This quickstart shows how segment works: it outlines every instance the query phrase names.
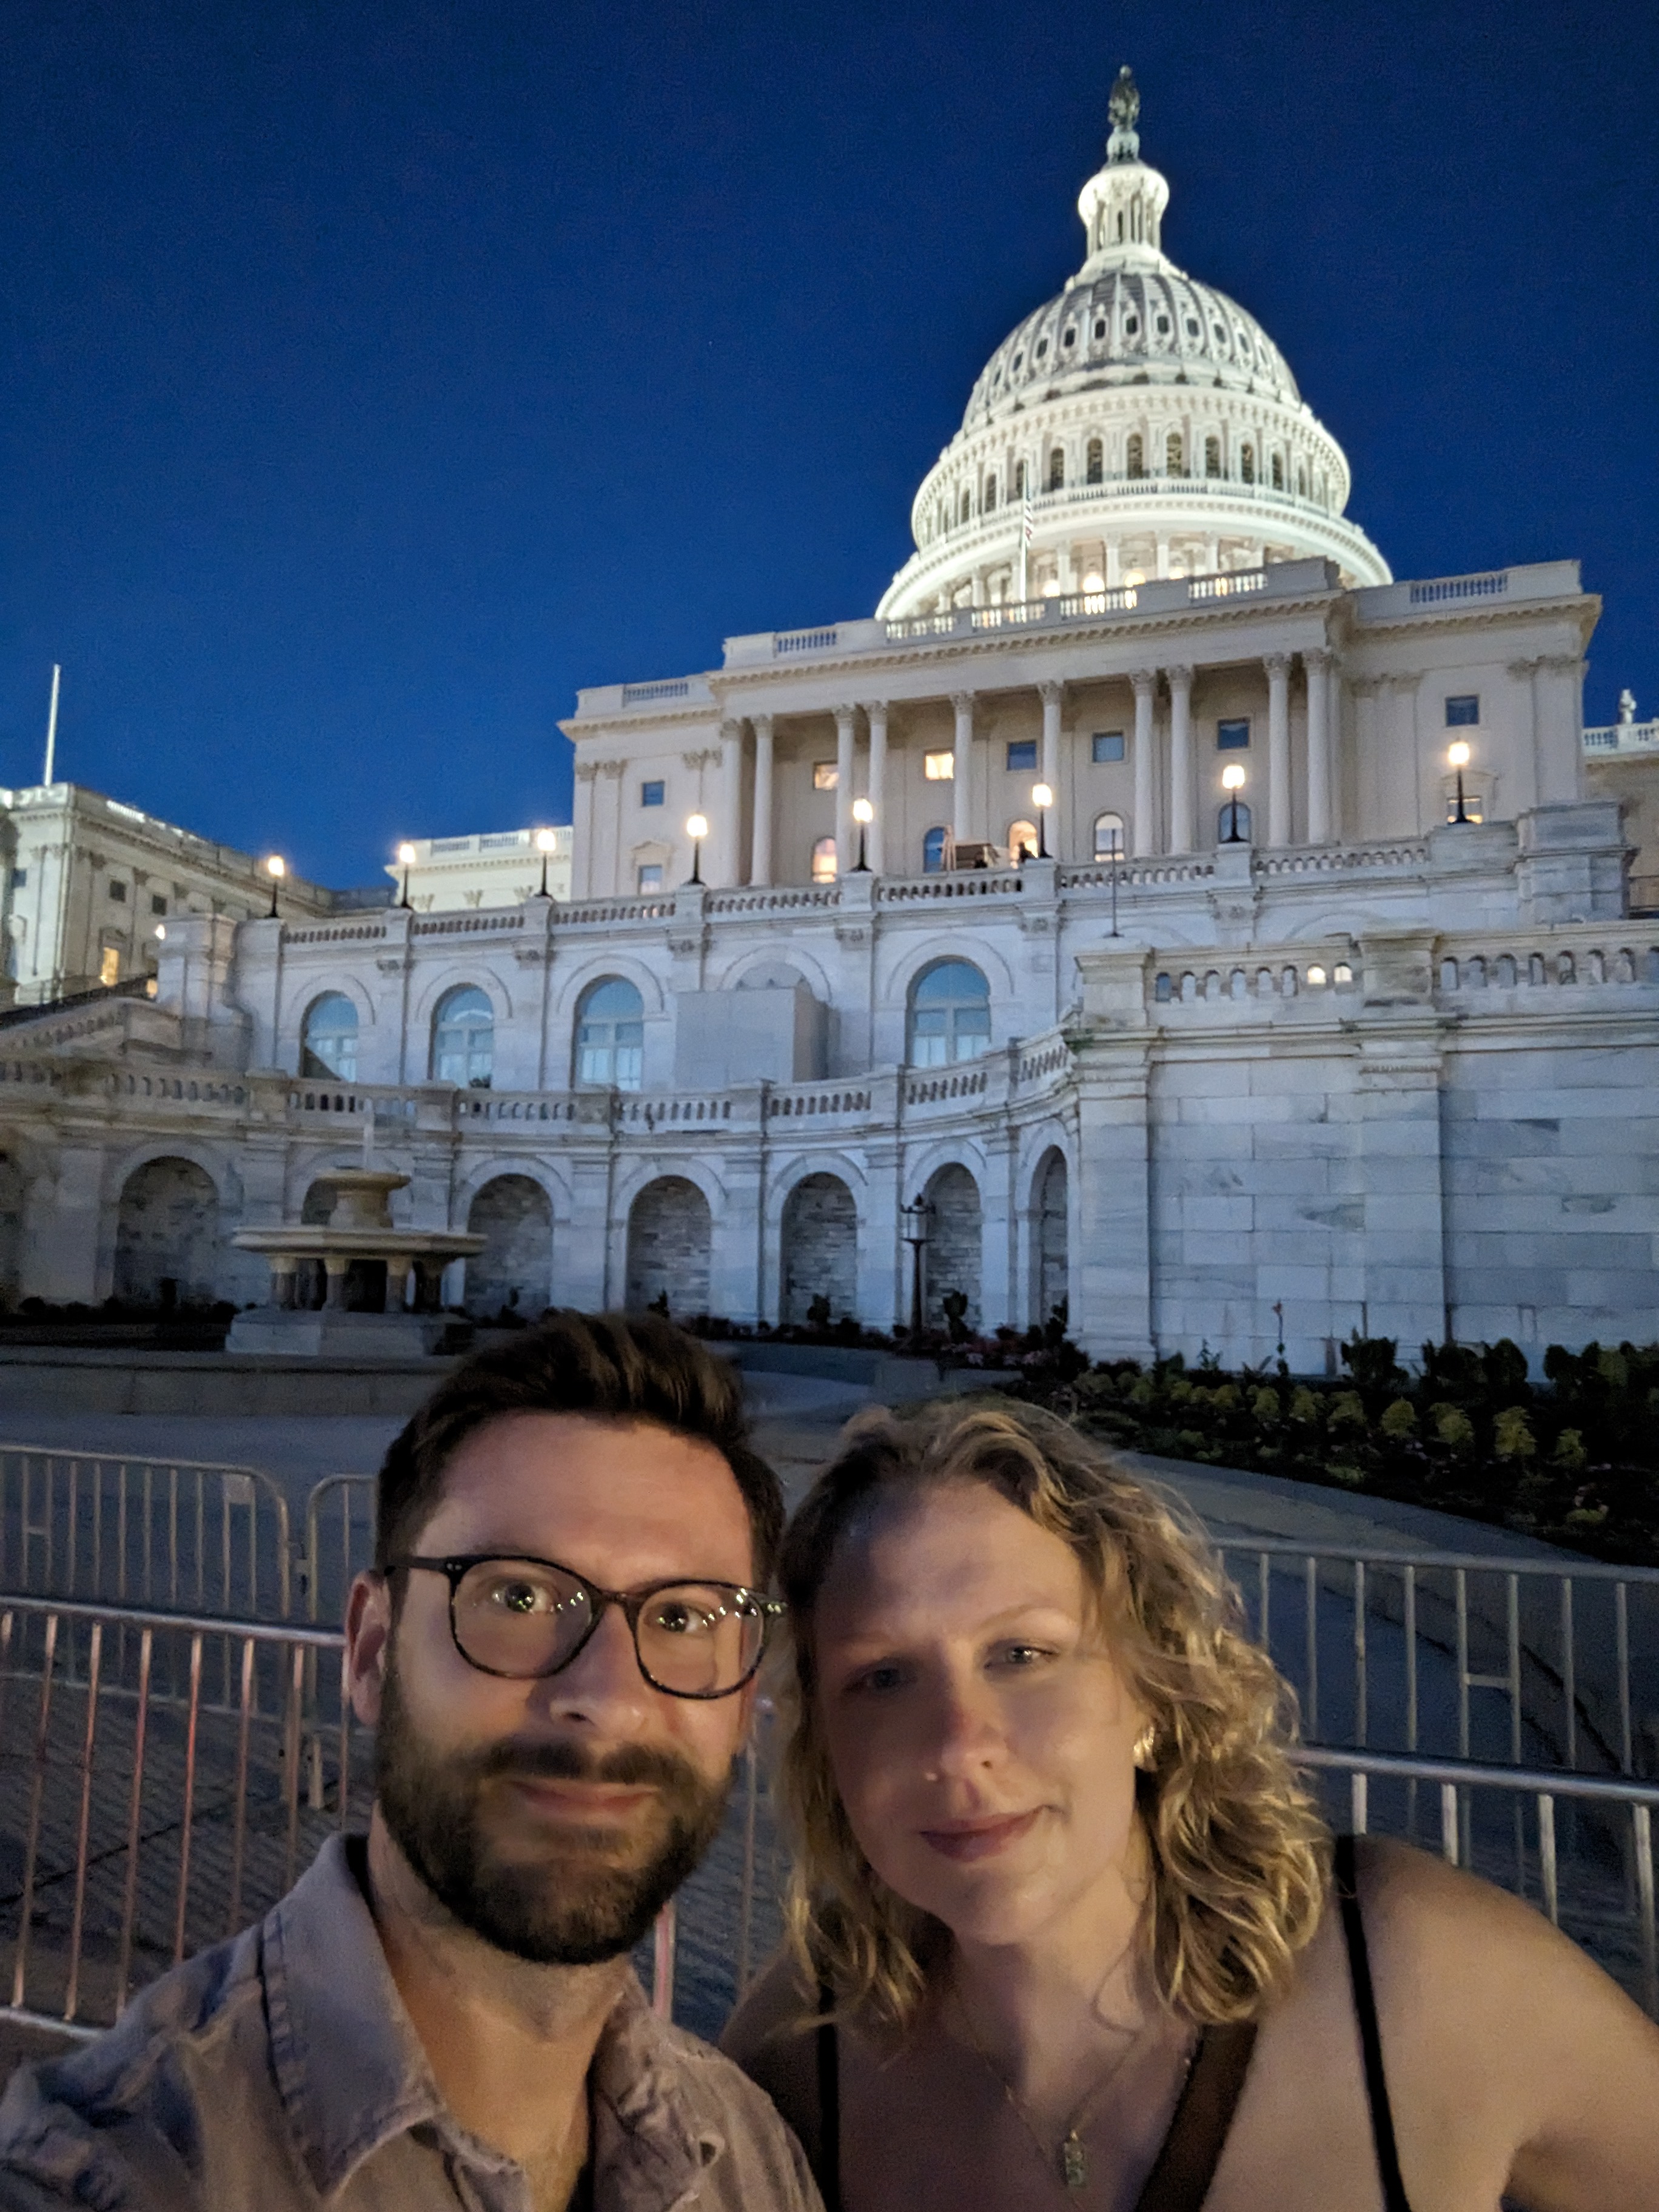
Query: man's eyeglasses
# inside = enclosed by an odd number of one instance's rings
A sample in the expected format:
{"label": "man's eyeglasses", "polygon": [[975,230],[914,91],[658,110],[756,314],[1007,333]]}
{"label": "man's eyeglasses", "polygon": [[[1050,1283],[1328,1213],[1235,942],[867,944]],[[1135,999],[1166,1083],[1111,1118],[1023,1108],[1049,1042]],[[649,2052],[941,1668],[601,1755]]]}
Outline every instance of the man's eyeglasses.
{"label": "man's eyeglasses", "polygon": [[444,1557],[408,1555],[392,1562],[387,1571],[412,1569],[438,1572],[449,1581],[449,1620],[457,1651],[478,1671],[513,1680],[551,1677],[573,1662],[595,1632],[607,1607],[617,1606],[629,1621],[641,1674],[653,1687],[675,1697],[709,1700],[733,1694],[751,1680],[761,1662],[772,1623],[786,1611],[782,1604],[737,1584],[706,1580],[666,1582],[626,1592],[605,1590],[556,1562],[514,1556],[472,1555]]}

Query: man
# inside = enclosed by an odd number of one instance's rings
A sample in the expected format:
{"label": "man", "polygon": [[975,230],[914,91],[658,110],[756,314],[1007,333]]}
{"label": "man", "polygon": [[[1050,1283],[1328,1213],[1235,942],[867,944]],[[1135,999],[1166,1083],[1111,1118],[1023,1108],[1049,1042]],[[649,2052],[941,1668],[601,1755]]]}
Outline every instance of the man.
{"label": "man", "polygon": [[23,2071],[0,2106],[0,2209],[17,2212],[75,2204],[203,2212],[416,2212],[463,2206],[489,2212],[816,2211],[818,2201],[797,2146],[768,2102],[728,2062],[649,2012],[627,1955],[713,1838],[749,1723],[782,1507],[775,1477],[749,1444],[736,1379],[666,1322],[566,1315],[458,1369],[392,1443],[378,1480],[375,1566],[353,1583],[346,1625],[353,1707],[376,1731],[376,1798],[366,1840],[334,1839],[261,1926],[175,1970],[137,1997],[112,2032],[74,2057]]}

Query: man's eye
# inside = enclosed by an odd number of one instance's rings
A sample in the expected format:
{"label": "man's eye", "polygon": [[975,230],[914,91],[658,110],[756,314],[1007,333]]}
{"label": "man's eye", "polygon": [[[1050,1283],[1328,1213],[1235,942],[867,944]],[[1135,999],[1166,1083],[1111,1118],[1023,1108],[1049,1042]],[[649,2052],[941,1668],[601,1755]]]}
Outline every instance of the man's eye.
{"label": "man's eye", "polygon": [[501,1583],[495,1585],[492,1594],[494,1602],[504,1610],[519,1614],[530,1614],[555,1609],[551,1594],[543,1587],[533,1583],[521,1580]]}

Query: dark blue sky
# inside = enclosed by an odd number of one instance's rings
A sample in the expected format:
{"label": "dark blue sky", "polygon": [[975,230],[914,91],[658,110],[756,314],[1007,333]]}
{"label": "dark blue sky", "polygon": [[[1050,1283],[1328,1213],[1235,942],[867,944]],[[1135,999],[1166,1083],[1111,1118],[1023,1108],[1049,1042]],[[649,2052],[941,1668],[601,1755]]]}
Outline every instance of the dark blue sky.
{"label": "dark blue sky", "polygon": [[1075,191],[1099,161],[1109,82],[1126,58],[1141,79],[1143,151],[1172,182],[1166,248],[1261,317],[1354,466],[1353,514],[1406,575],[1575,555],[1607,608],[1591,654],[1590,718],[1609,719],[1621,683],[1658,712],[1659,13],[1649,6],[1299,0],[1212,9],[908,0],[784,9],[722,0],[11,0],[0,97],[0,782],[36,781],[51,661],[66,665],[58,772],[336,883],[368,880],[395,838],[568,817],[569,750],[554,727],[579,685],[710,665],[724,634],[867,612],[908,549],[908,502],[994,345],[1081,259]]}

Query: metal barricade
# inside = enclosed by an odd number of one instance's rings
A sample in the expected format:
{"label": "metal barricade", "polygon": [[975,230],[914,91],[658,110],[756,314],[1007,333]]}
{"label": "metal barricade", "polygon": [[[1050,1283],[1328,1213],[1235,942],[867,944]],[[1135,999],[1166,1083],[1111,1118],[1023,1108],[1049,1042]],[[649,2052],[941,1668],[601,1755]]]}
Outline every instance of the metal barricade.
{"label": "metal barricade", "polygon": [[270,1478],[258,1469],[215,1463],[72,1450],[24,1443],[0,1443],[0,1588],[115,1604],[161,1607],[262,1620],[289,1618],[294,1593],[288,1501]]}
{"label": "metal barricade", "polygon": [[1340,1548],[1279,1540],[1224,1538],[1218,1545],[1244,1599],[1252,1630],[1298,1692],[1304,1730],[1310,1741],[1495,1762],[1635,1774],[1659,1771],[1659,1571],[1607,1565],[1414,1549]]}

